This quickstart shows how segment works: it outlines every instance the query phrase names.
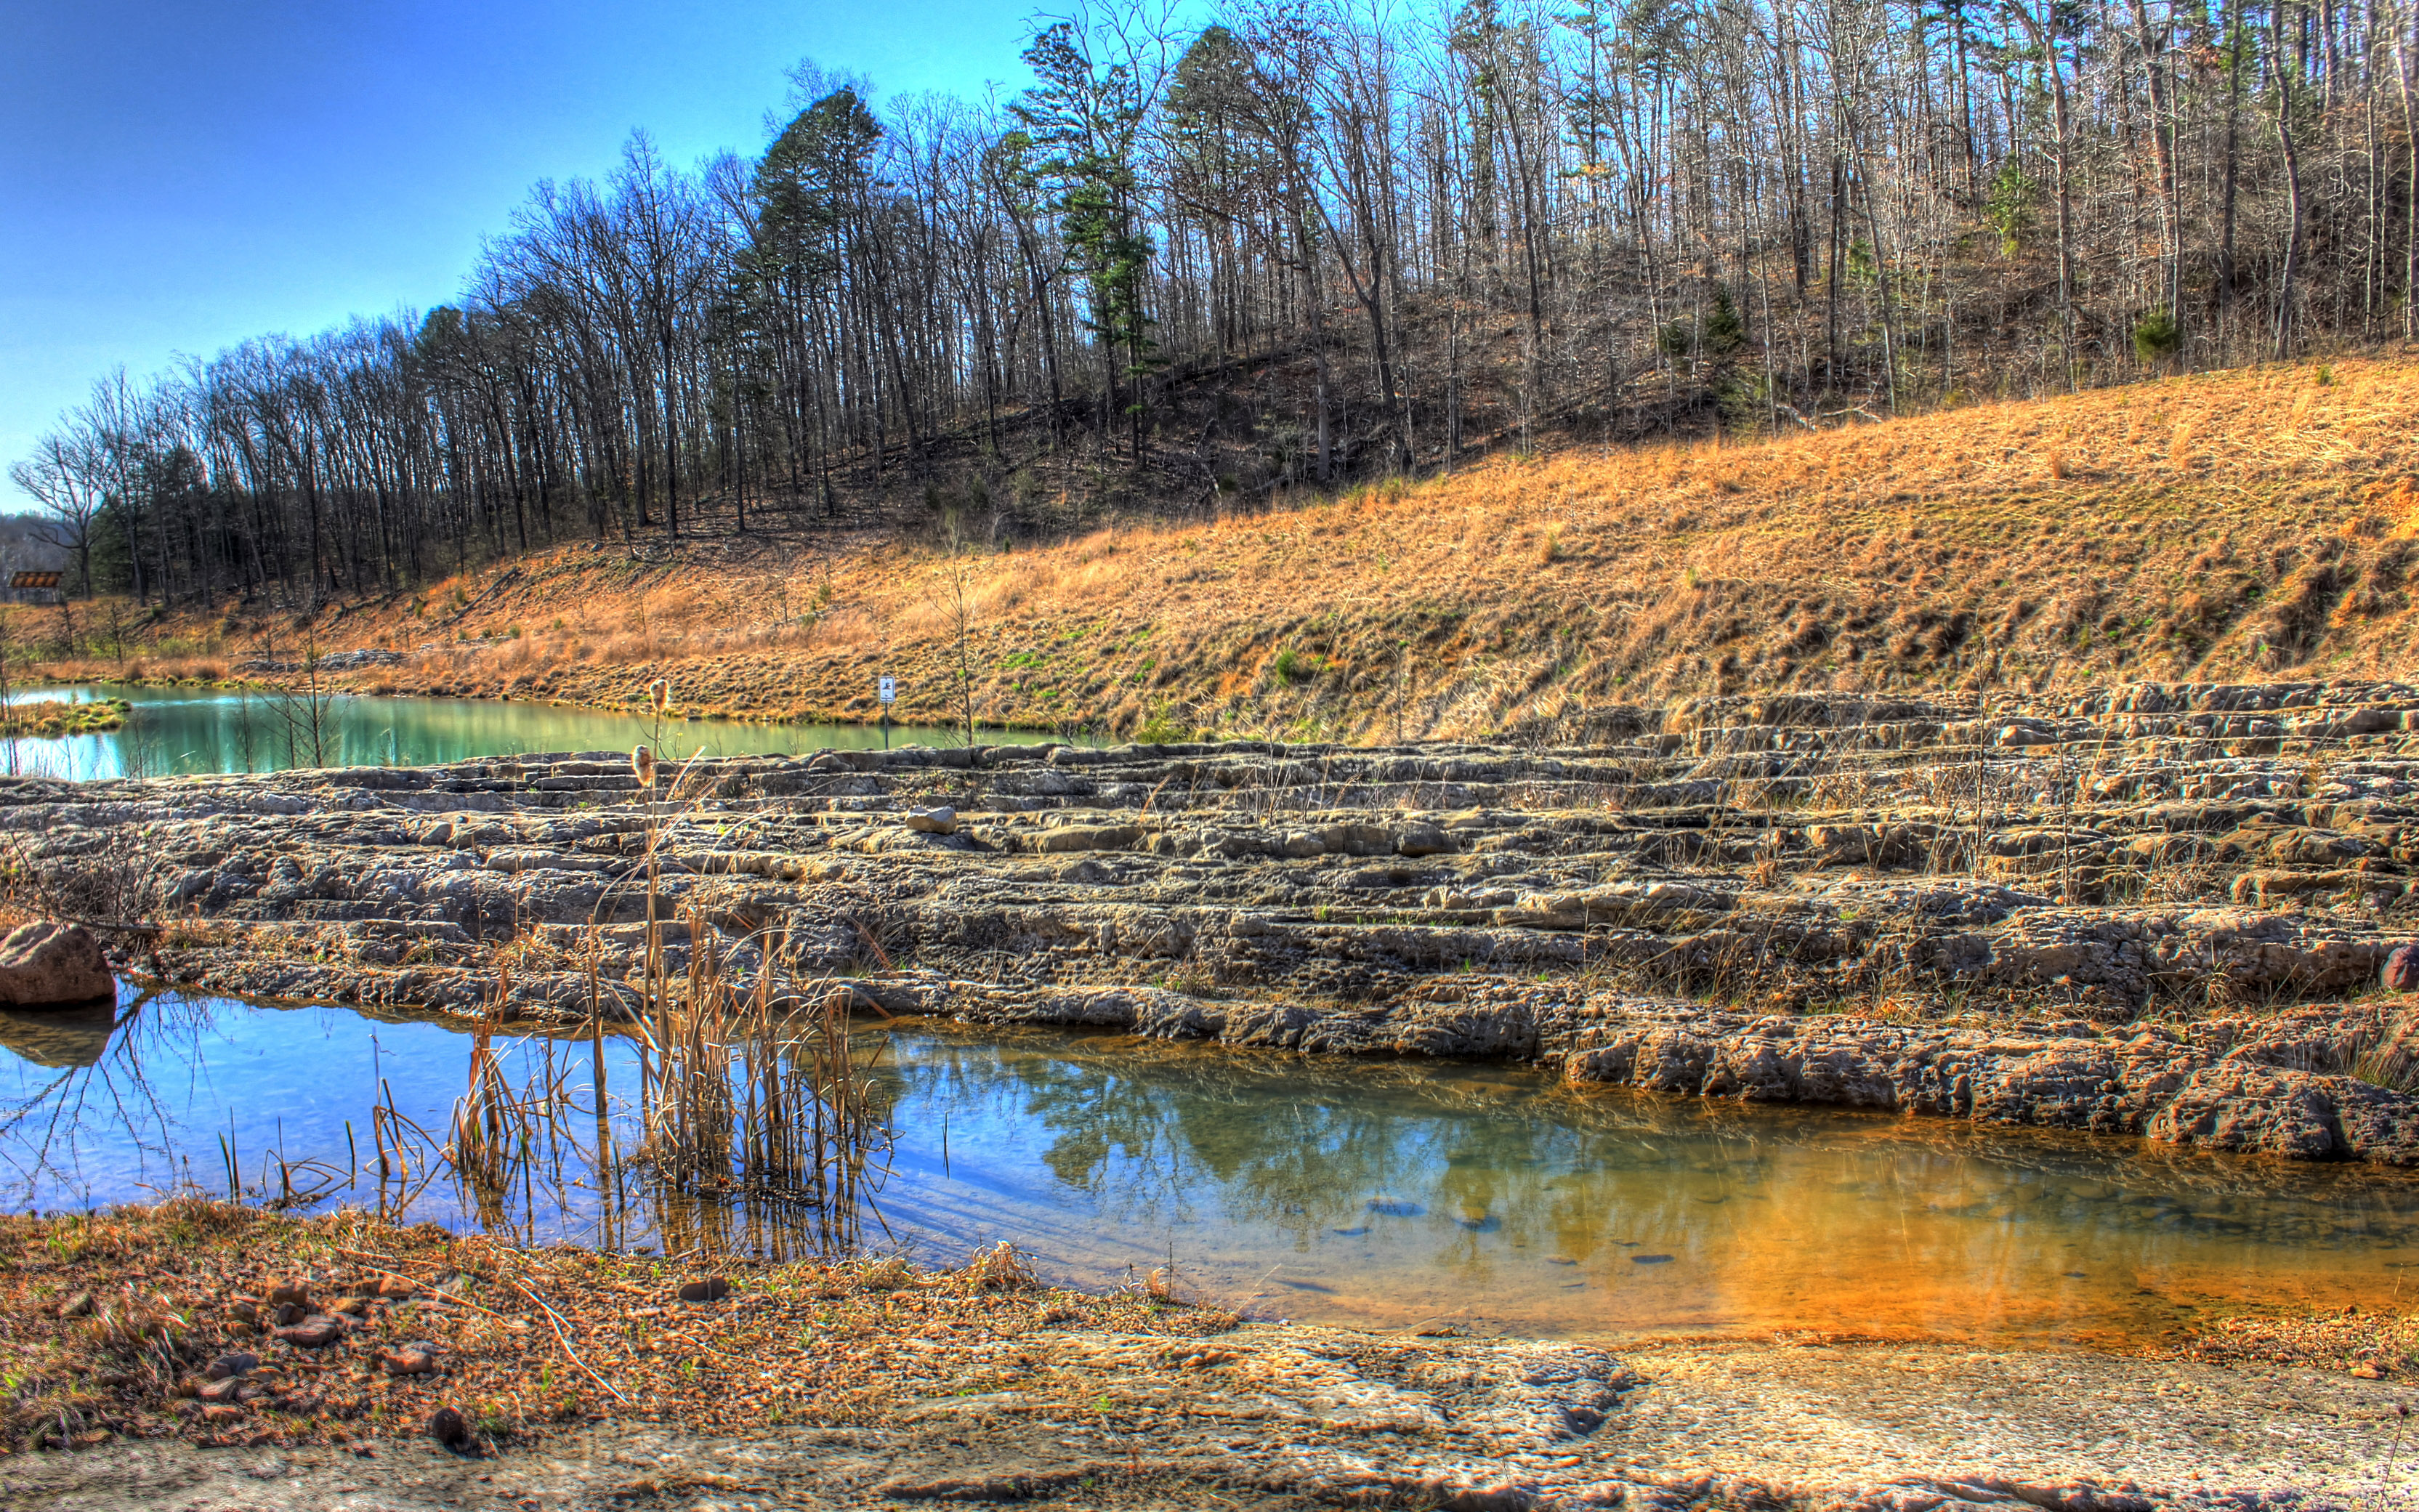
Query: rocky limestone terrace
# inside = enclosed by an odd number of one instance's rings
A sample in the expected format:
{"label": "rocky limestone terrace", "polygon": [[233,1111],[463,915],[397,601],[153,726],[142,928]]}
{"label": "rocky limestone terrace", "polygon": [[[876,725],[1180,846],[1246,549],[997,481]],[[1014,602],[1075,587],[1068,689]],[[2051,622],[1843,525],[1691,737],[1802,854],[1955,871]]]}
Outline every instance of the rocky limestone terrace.
{"label": "rocky limestone terrace", "polygon": [[665,764],[644,792],[624,752],[548,753],[443,765],[100,782],[0,780],[0,841],[10,848],[20,905],[98,921],[157,920],[134,964],[165,980],[222,992],[574,1021],[639,1011],[652,875],[669,973],[839,982],[869,1009],[990,1022],[1074,1024],[1301,1052],[1519,1057],[1585,1079],[1684,1094],[1832,1103],[2151,1136],[2211,1149],[2419,1164],[2419,1103],[2403,1090],[2402,995],[2419,965],[2389,958],[2419,933],[2419,688],[2397,683],[2128,687],[2068,698],[1954,702],[1794,695],[1597,710],[1502,744],[1356,748],[1267,744],[913,748]]}

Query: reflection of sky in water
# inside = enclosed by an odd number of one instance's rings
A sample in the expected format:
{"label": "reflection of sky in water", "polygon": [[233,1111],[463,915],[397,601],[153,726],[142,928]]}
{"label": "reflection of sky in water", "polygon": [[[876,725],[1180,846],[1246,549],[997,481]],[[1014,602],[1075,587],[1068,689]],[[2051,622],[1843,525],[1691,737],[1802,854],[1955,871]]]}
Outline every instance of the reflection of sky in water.
{"label": "reflection of sky in water", "polygon": [[77,703],[99,701],[113,695],[101,689],[85,686],[11,687],[4,700],[9,705],[47,702],[65,702]]}
{"label": "reflection of sky in water", "polygon": [[[122,696],[134,705],[123,729],[93,735],[0,741],[0,771],[76,779],[278,770],[309,763],[313,748],[307,730],[296,730],[287,717],[288,705],[264,693],[167,688],[62,687],[11,690],[11,702]],[[477,757],[541,751],[624,751],[651,738],[653,724],[644,718],[534,702],[345,696],[329,702],[319,741],[329,765],[435,764]],[[886,743],[879,726],[754,724],[718,720],[674,720],[665,728],[665,748],[684,760],[700,752],[711,756],[872,748]],[[892,725],[887,744],[957,745],[963,737],[947,728]],[[978,728],[978,739],[986,744],[1042,741],[1053,735]]]}
{"label": "reflection of sky in water", "polygon": [[[933,1259],[1003,1237],[1036,1252],[1050,1273],[1097,1286],[1173,1259],[1187,1284],[1285,1316],[1398,1324],[1439,1316],[1541,1332],[1637,1327],[1863,1329],[1995,1338],[2141,1337],[2213,1304],[2386,1305],[2419,1252],[2419,1182],[2401,1173],[2199,1156],[2157,1146],[1835,1113],[1662,1101],[1607,1089],[1575,1090],[1516,1068],[1301,1058],[1035,1030],[994,1035],[916,1025],[889,1030],[880,1075],[897,1131],[876,1207],[891,1236]],[[376,1201],[368,1109],[385,1086],[403,1115],[441,1134],[464,1081],[470,1041],[459,1028],[331,1009],[275,1010],[161,996],[119,1026],[0,1016],[0,1155],[9,1204],[48,1208],[135,1199],[182,1182],[223,1193],[230,1149],[246,1188],[279,1190],[273,1155],[364,1174],[334,1200]],[[550,1064],[578,1111],[490,1223],[587,1242],[686,1243],[688,1219],[597,1197],[590,1042],[508,1041],[516,1084]],[[606,1046],[617,1145],[629,1148],[635,1062],[626,1041]],[[477,1207],[441,1180],[418,1196],[408,1216],[477,1227]]]}

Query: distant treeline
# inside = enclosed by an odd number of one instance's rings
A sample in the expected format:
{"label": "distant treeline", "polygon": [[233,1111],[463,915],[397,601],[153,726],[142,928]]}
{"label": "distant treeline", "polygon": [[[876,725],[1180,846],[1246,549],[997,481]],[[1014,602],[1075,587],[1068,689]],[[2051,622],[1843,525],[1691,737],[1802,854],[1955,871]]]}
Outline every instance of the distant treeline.
{"label": "distant treeline", "polygon": [[48,517],[29,514],[0,515],[0,578],[20,571],[65,570],[69,564],[66,553],[55,542],[57,521]]}
{"label": "distant treeline", "polygon": [[1798,426],[2412,336],[2419,253],[2412,178],[2419,8],[2411,0],[1642,0],[1475,1],[1435,12],[1274,0],[1179,33],[1130,8],[1038,30],[1024,54],[1030,86],[995,104],[925,97],[876,104],[864,84],[799,69],[792,112],[761,153],[676,169],[639,136],[606,182],[542,183],[470,274],[459,304],[297,339],[268,336],[150,381],[111,377],[11,473],[49,511],[83,584],[162,599],[269,593],[285,604],[376,590],[571,534],[647,539],[842,517],[870,501],[978,498],[1012,514],[1044,456],[1067,478],[1143,478],[1161,505],[1188,507],[1272,485],[1435,469],[1475,446]]}

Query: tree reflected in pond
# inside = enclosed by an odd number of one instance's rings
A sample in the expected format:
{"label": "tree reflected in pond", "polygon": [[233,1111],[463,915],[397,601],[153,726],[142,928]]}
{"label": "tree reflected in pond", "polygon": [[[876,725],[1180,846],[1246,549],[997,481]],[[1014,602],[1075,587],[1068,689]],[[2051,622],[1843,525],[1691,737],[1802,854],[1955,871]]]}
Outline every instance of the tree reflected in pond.
{"label": "tree reflected in pond", "polygon": [[[2173,1326],[2191,1308],[2267,1300],[2367,1307],[2391,1302],[2397,1267],[2419,1262],[2419,1182],[2407,1173],[2211,1157],[2146,1143],[1819,1110],[1653,1098],[1502,1066],[1241,1053],[1093,1033],[980,1030],[929,1022],[866,1026],[871,1100],[888,1134],[858,1202],[832,1211],[732,1180],[667,1181],[637,1159],[645,1129],[636,1041],[616,1035],[508,1033],[457,1021],[160,995],[107,1018],[0,1023],[0,1169],[13,1205],[48,1208],[137,1200],[184,1187],[311,1209],[349,1202],[396,1218],[614,1247],[804,1255],[860,1242],[947,1260],[1004,1237],[1061,1279],[1103,1286],[1169,1261],[1204,1294],[1287,1315],[1399,1325],[1436,1319],[1531,1330],[1847,1328],[1995,1338],[2133,1339]],[[493,1073],[489,1094],[526,1109],[530,1140],[471,1181],[443,1155],[448,1130],[478,1066]]]}
{"label": "tree reflected in pond", "polygon": [[[959,1239],[986,1237],[978,1223],[1019,1212],[1073,1273],[1109,1279],[1139,1255],[1163,1251],[1229,1289],[1268,1275],[1304,1307],[1381,1319],[1431,1304],[1534,1326],[1852,1326],[2097,1336],[2151,1327],[2183,1305],[2310,1286],[2361,1295],[2379,1288],[2386,1256],[2419,1258],[2419,1187],[2400,1173],[2224,1160],[2133,1141],[1684,1100],[1576,1087],[1516,1068],[1255,1055],[1096,1036],[997,1033],[921,1038],[901,1055],[902,1103],[917,1128],[951,1130],[950,1176],[963,1187],[1010,1191],[1023,1206],[965,1205]],[[2313,1250],[2365,1258],[2310,1270]],[[918,1218],[947,1229],[954,1214],[936,1203]],[[1065,1227],[1032,1216],[1037,1202],[1068,1215]],[[1019,1187],[1020,1165],[1047,1180]]]}

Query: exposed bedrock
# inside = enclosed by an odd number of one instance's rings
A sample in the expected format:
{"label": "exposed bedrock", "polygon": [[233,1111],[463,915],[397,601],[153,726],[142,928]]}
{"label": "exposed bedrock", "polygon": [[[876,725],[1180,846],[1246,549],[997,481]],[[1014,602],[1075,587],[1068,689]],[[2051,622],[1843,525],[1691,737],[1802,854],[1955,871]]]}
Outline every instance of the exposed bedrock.
{"label": "exposed bedrock", "polygon": [[2399,991],[2419,981],[2419,690],[2403,684],[2121,687],[2062,700],[1923,701],[1797,695],[1593,712],[1562,724],[1595,745],[1020,747],[841,752],[694,762],[677,788],[645,793],[619,752],[549,753],[449,765],[84,783],[0,779],[0,825],[23,893],[56,918],[162,921],[147,968],[212,990],[561,1019],[627,1015],[642,995],[650,890],[674,994],[691,970],[843,980],[870,1006],[991,1021],[1067,1023],[1309,1052],[1497,1057],[1552,1062],[1571,1077],[1693,1095],[1818,1103],[2150,1135],[2220,1149],[2419,1163]]}

